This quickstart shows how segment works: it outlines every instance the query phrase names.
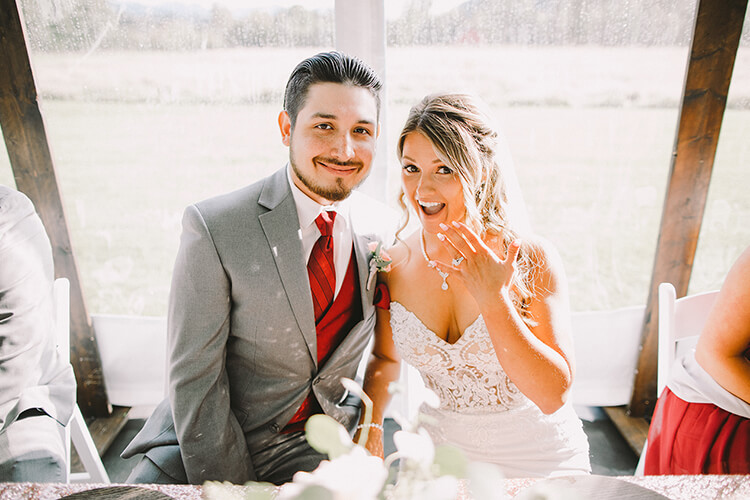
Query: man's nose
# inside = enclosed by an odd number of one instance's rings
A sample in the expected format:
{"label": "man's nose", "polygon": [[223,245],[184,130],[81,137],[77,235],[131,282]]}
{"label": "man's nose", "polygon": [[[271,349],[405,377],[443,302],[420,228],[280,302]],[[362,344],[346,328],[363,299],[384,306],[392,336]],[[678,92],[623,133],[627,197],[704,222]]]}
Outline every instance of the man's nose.
{"label": "man's nose", "polygon": [[336,138],[332,146],[331,154],[336,159],[343,162],[350,160],[354,157],[354,146],[352,138],[349,133],[343,133]]}

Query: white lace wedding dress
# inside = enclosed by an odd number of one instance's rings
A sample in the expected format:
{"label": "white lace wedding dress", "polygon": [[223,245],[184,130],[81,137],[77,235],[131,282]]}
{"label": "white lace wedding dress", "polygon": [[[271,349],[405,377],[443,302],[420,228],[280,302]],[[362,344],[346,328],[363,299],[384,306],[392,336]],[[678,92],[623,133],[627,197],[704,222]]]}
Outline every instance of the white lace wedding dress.
{"label": "white lace wedding dress", "polygon": [[521,393],[505,373],[496,356],[484,321],[481,314],[454,344],[447,343],[426,327],[418,317],[397,302],[391,302],[390,308],[393,339],[401,358],[419,370],[427,387],[434,391],[440,398],[440,406],[436,409],[423,405],[420,411],[434,418],[434,425],[424,424],[436,444],[449,443],[461,448],[470,460],[498,464],[507,477],[547,477],[590,472],[588,442],[580,421],[569,402],[552,415],[544,415],[535,404]]}

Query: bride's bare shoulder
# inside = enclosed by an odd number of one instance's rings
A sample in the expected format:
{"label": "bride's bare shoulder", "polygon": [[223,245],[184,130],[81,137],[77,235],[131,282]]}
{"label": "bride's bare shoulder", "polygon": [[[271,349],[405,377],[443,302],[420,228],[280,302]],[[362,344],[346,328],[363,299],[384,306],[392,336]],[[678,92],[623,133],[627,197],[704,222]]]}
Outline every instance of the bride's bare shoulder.
{"label": "bride's bare shoulder", "polygon": [[412,234],[406,237],[398,239],[394,245],[387,250],[389,253],[393,262],[393,268],[396,269],[408,262],[413,251],[414,244],[419,241],[415,238],[415,234]]}

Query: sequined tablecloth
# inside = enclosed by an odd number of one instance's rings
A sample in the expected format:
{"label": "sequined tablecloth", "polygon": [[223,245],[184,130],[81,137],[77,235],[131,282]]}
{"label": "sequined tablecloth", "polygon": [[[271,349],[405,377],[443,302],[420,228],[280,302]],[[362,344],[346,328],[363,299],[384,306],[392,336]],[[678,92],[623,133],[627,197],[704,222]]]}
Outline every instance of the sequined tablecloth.
{"label": "sequined tablecloth", "polygon": [[[750,475],[707,475],[703,476],[648,476],[644,477],[622,476],[616,478],[654,491],[674,500],[696,500],[713,499],[730,500],[750,499]],[[0,483],[0,500],[56,500],[64,496],[97,488],[110,487],[116,485],[78,484],[7,483]],[[190,485],[138,485],[144,488],[162,493],[177,500],[201,500],[201,487]],[[510,498],[527,488],[539,483],[539,479],[507,479],[505,483],[505,488]]]}
{"label": "sequined tablecloth", "polygon": [[[674,500],[750,500],[750,475],[692,475],[690,476],[646,476],[642,477],[626,476],[619,476],[614,478],[646,488]],[[507,479],[506,484],[506,491],[511,498],[526,488],[538,484],[542,480],[534,479]]]}

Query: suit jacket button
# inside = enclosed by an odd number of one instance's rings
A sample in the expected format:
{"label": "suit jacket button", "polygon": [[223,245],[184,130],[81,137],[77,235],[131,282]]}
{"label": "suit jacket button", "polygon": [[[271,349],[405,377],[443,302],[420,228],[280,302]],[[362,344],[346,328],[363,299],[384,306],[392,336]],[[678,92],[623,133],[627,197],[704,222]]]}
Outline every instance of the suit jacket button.
{"label": "suit jacket button", "polygon": [[275,423],[270,426],[272,431],[275,433],[278,433],[280,429],[280,426],[277,424]]}

